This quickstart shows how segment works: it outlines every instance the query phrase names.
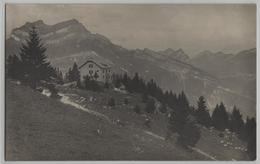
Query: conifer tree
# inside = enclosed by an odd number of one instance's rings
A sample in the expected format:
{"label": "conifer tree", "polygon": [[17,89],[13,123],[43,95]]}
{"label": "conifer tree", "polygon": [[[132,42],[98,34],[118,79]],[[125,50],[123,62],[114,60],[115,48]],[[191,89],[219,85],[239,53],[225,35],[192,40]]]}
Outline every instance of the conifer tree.
{"label": "conifer tree", "polygon": [[21,68],[21,60],[16,56],[18,55],[10,55],[10,57],[9,55],[7,59],[6,70],[7,76],[12,78],[21,80],[22,75]]}
{"label": "conifer tree", "polygon": [[37,32],[36,27],[33,26],[29,33],[29,39],[27,39],[25,44],[22,44],[22,46],[20,50],[21,64],[22,72],[23,76],[23,80],[27,82],[31,85],[32,88],[35,88],[37,84],[40,80],[45,80],[49,78],[54,73],[52,68],[47,60],[47,56],[45,54],[46,49],[42,43]]}
{"label": "conifer tree", "polygon": [[222,101],[220,105],[217,104],[213,112],[212,117],[212,123],[215,128],[219,130],[223,130],[229,127],[228,126],[229,117],[225,107],[223,103],[222,104]]}
{"label": "conifer tree", "polygon": [[80,81],[80,72],[76,63],[74,62],[71,72],[72,73],[72,77],[73,81],[78,81],[76,82]]}
{"label": "conifer tree", "polygon": [[176,106],[174,106],[173,110],[171,113],[169,120],[168,129],[174,133],[176,133],[175,132],[179,134],[179,137],[177,138],[177,142],[183,146],[187,148],[189,146],[194,146],[198,141],[200,137],[200,131],[198,127],[196,126],[195,122],[191,119],[190,114],[190,108],[188,100],[183,91],[180,95],[179,93],[176,103]]}
{"label": "conifer tree", "polygon": [[230,123],[229,121],[230,125],[229,126],[231,131],[236,132],[238,134],[242,134],[244,127],[244,122],[242,118],[242,115],[235,105],[234,107],[230,117]]}
{"label": "conifer tree", "polygon": [[247,118],[246,124],[245,127],[247,135],[246,139],[247,143],[247,152],[251,160],[255,160],[256,158],[256,123],[255,118],[250,118],[252,119]]}
{"label": "conifer tree", "polygon": [[198,102],[197,101],[198,107],[196,111],[195,110],[195,114],[197,118],[197,119],[200,124],[205,126],[208,127],[211,125],[211,118],[208,110],[206,104],[205,98],[202,96],[200,96]]}

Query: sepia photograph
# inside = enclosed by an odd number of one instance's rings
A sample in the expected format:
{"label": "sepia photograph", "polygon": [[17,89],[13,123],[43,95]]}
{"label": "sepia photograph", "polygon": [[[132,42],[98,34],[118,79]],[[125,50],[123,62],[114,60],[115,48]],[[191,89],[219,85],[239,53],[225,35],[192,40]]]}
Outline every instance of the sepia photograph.
{"label": "sepia photograph", "polygon": [[256,100],[257,32],[257,4],[98,4],[25,4],[5,3],[4,20],[5,90],[4,161],[11,161],[204,161],[256,161]]}

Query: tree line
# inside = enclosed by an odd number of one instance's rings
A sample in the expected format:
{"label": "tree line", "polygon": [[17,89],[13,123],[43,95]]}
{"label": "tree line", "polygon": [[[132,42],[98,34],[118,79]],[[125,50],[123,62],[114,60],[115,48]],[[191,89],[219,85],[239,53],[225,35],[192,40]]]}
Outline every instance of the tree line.
{"label": "tree line", "polygon": [[[133,92],[142,94],[142,101],[147,103],[145,111],[152,114],[155,111],[154,100],[148,98],[148,95],[153,97],[162,103],[161,104],[160,111],[163,113],[170,113],[168,129],[172,132],[177,132],[179,135],[178,139],[178,143],[179,143],[186,147],[189,146],[194,146],[200,138],[200,134],[199,129],[195,124],[199,124],[208,128],[213,127],[219,131],[223,131],[227,129],[237,134],[239,138],[248,143],[247,144],[248,153],[251,159],[255,159],[256,155],[256,123],[255,118],[248,118],[244,121],[239,109],[235,105],[231,113],[227,112],[226,108],[223,102],[218,103],[213,111],[212,115],[210,115],[208,107],[207,107],[205,98],[202,96],[199,97],[196,108],[191,106],[184,92],[177,94],[170,91],[163,91],[156,83],[153,79],[147,82],[146,82],[136,73],[131,79],[126,73],[122,75],[114,74],[113,77],[113,83],[115,87],[120,88],[121,85],[125,86],[125,88],[129,93]],[[168,108],[171,111],[167,111]]]}

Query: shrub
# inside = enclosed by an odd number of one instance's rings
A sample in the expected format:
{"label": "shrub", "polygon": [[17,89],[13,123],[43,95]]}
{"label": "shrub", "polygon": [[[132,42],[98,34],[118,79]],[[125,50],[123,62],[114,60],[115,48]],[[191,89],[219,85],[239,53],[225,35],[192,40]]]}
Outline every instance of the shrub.
{"label": "shrub", "polygon": [[140,114],[141,114],[141,110],[139,106],[137,105],[135,105],[133,110],[134,110],[135,113]]}
{"label": "shrub", "polygon": [[124,103],[125,105],[129,104],[129,102],[127,98],[124,98]]}
{"label": "shrub", "polygon": [[146,108],[145,109],[147,113],[154,113],[155,109],[155,100],[153,99],[149,99],[146,104]]}
{"label": "shrub", "polygon": [[222,138],[224,137],[224,134],[223,133],[219,133],[218,136]]}
{"label": "shrub", "polygon": [[148,99],[148,95],[145,93],[143,93],[142,96],[142,102],[146,103]]}
{"label": "shrub", "polygon": [[184,126],[184,128],[183,129],[179,131],[179,136],[177,140],[177,143],[182,145],[183,147],[188,148],[189,146],[194,147],[196,143],[197,143],[200,138],[201,135],[200,132],[199,128],[193,123],[195,122],[187,122]]}
{"label": "shrub", "polygon": [[114,98],[110,98],[108,101],[108,106],[112,106],[111,107],[115,106],[115,102]]}
{"label": "shrub", "polygon": [[167,111],[167,107],[165,103],[161,104],[161,106],[159,108],[160,112],[162,113],[166,113]]}
{"label": "shrub", "polygon": [[87,90],[96,91],[97,92],[102,91],[102,87],[98,84],[98,82],[93,79],[92,78],[88,76],[84,76],[84,81],[83,81],[85,89]]}
{"label": "shrub", "polygon": [[110,86],[108,82],[105,82],[104,87],[104,88],[109,89]]}

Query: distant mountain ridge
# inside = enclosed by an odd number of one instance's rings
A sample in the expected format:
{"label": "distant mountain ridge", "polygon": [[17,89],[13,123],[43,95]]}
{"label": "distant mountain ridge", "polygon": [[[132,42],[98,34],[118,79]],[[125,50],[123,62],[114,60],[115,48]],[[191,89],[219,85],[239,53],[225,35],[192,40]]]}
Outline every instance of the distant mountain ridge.
{"label": "distant mountain ridge", "polygon": [[186,61],[190,59],[189,55],[186,54],[183,50],[183,49],[174,50],[170,48],[166,49],[162,51],[159,51],[159,53],[164,55],[170,58],[176,59],[182,61],[186,62]]}
{"label": "distant mountain ridge", "polygon": [[204,70],[206,70],[212,74],[220,76],[237,73],[255,74],[256,70],[256,48],[253,48],[248,50],[244,50],[236,54],[226,54],[222,52],[218,52],[214,53],[210,51],[204,51],[198,54],[193,58],[190,59],[189,62]]}
{"label": "distant mountain ridge", "polygon": [[197,64],[194,58],[191,59],[182,49],[177,50],[169,49],[157,52],[146,48],[142,50],[140,49],[130,50],[113,43],[106,37],[100,34],[93,34],[88,30],[79,22],[75,19],[74,19],[47,26],[42,20],[31,23],[27,23],[19,28],[14,29],[9,37],[6,41],[6,55],[17,54],[21,43],[27,38],[29,29],[32,25],[36,26],[43,41],[47,48],[46,54],[47,54],[50,61],[55,67],[59,67],[63,72],[67,72],[68,68],[72,66],[73,62],[79,63],[85,60],[86,58],[91,57],[95,60],[95,55],[89,52],[93,51],[97,54],[96,58],[113,64],[113,71],[119,73],[123,73],[125,72],[132,76],[137,71],[145,80],[149,80],[152,78],[165,90],[173,90],[175,93],[184,90],[188,95],[191,101],[195,106],[198,96],[203,95],[208,98],[208,104],[212,109],[218,102],[223,100],[229,107],[236,105],[252,115],[254,114],[255,104],[250,102],[249,100],[245,103],[240,99],[233,99],[229,100],[225,97],[238,97],[242,95],[229,92],[222,86],[219,77]]}

